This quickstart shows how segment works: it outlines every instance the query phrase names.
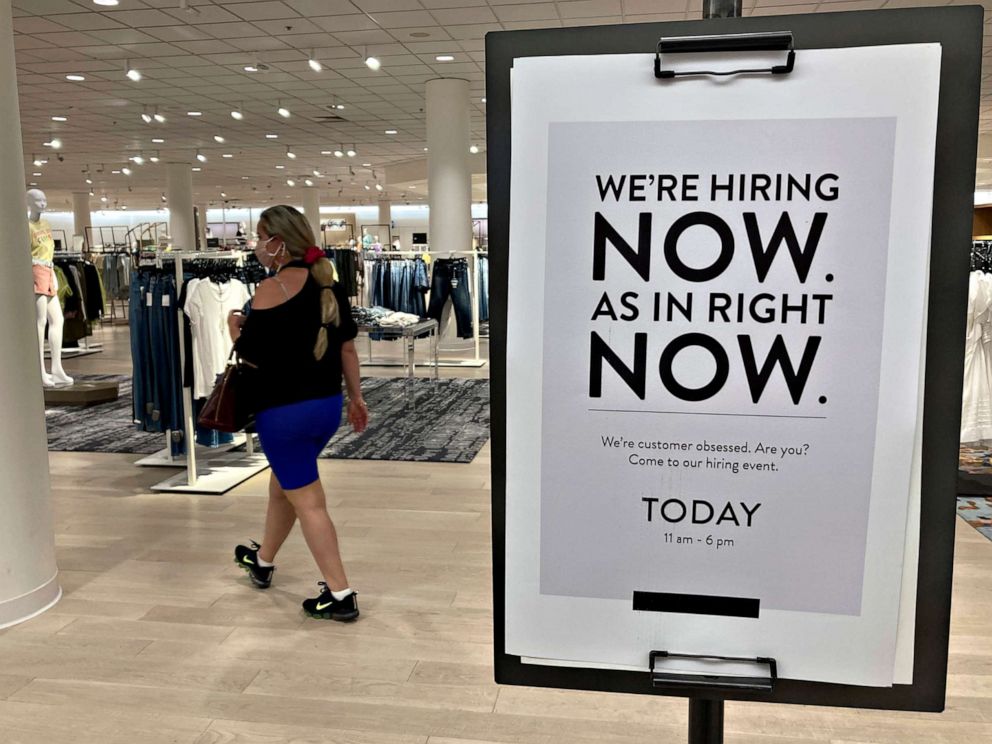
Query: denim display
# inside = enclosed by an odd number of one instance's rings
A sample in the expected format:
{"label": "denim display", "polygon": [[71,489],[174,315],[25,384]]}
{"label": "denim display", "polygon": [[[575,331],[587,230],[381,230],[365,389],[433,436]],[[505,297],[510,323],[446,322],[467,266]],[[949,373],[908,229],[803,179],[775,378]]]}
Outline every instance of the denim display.
{"label": "denim display", "polygon": [[440,323],[445,305],[450,296],[455,313],[458,337],[463,338],[473,338],[472,308],[471,304],[469,267],[467,259],[436,259],[433,264],[433,272],[430,305],[426,314]]}
{"label": "denim display", "polygon": [[489,322],[489,268],[488,257],[484,256],[478,256],[479,286],[479,318],[480,322]]}
{"label": "denim display", "polygon": [[428,287],[427,267],[422,259],[389,259],[381,258],[374,261],[372,267],[371,295],[370,300],[372,305],[424,317],[426,313],[426,304],[424,294]]}
{"label": "denim display", "polygon": [[169,430],[179,433],[183,431],[182,379],[179,361],[179,338],[177,314],[178,305],[175,278],[169,274],[151,271],[141,271],[132,276],[129,301],[133,371],[133,410],[135,425],[147,432],[162,432]]}

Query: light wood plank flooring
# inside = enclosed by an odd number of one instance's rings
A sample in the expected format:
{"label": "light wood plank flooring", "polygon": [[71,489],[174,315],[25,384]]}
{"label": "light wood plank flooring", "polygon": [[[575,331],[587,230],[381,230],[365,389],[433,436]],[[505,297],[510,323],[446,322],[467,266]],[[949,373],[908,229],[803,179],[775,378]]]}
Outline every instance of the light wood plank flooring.
{"label": "light wood plank flooring", "polygon": [[[315,589],[316,571],[297,529],[280,555],[273,589],[257,592],[231,561],[235,542],[259,536],[265,506],[267,473],[220,497],[149,493],[163,472],[137,469],[132,456],[54,453],[51,458],[58,553],[66,597],[54,609],[31,622],[0,632],[0,743],[5,744],[314,744],[619,743],[685,741],[686,702],[659,698],[498,687],[492,683],[489,506],[489,448],[471,465],[322,461],[321,467],[353,584],[361,590],[362,620],[351,626],[302,618],[298,602]],[[992,739],[992,544],[961,521],[958,530],[948,710],[942,715],[728,704],[727,744],[974,744]],[[108,352],[72,363],[74,370],[128,372],[125,330],[106,332]]]}

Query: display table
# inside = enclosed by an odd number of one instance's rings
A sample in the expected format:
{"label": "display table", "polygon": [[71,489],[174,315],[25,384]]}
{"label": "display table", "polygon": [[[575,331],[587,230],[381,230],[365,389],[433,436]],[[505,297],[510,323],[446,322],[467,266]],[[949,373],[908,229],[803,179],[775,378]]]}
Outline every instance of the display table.
{"label": "display table", "polygon": [[[364,335],[368,342],[368,357],[364,363],[370,366],[404,366],[406,370],[406,377],[411,380],[415,377],[416,367],[416,339],[426,336],[430,339],[433,371],[433,378],[436,382],[439,378],[438,371],[439,337],[437,320],[425,319],[415,325],[404,327],[388,327],[359,324],[358,329],[360,335]],[[404,341],[406,345],[404,350],[405,354],[403,362],[375,360],[372,355],[372,340]]]}

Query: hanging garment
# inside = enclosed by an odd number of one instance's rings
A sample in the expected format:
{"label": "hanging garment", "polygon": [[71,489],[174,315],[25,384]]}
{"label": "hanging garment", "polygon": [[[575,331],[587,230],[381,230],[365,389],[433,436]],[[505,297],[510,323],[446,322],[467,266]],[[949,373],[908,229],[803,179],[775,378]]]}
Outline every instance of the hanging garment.
{"label": "hanging garment", "polygon": [[473,326],[468,264],[467,259],[438,259],[434,262],[430,304],[427,315],[441,323],[444,307],[450,296],[456,317],[458,337],[463,338],[473,338]]}
{"label": "hanging garment", "polygon": [[976,271],[971,273],[969,280],[969,295],[967,317],[961,432],[961,442],[973,442],[992,438],[992,385],[990,381],[990,358],[985,339],[992,321],[992,284],[984,274]]}
{"label": "hanging garment", "polygon": [[193,398],[207,398],[213,390],[217,376],[224,372],[233,344],[229,334],[227,319],[231,310],[241,310],[251,298],[245,284],[235,278],[220,285],[207,279],[199,282],[189,293],[184,310],[190,321],[193,338],[194,360],[194,375]]}

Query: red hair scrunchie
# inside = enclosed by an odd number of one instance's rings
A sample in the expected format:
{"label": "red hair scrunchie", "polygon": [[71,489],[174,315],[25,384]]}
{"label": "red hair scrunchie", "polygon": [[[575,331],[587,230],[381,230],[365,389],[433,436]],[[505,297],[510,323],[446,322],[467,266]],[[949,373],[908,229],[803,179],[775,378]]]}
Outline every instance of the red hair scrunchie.
{"label": "red hair scrunchie", "polygon": [[324,252],[319,248],[315,246],[311,246],[306,252],[303,259],[307,265],[312,265],[325,256]]}

